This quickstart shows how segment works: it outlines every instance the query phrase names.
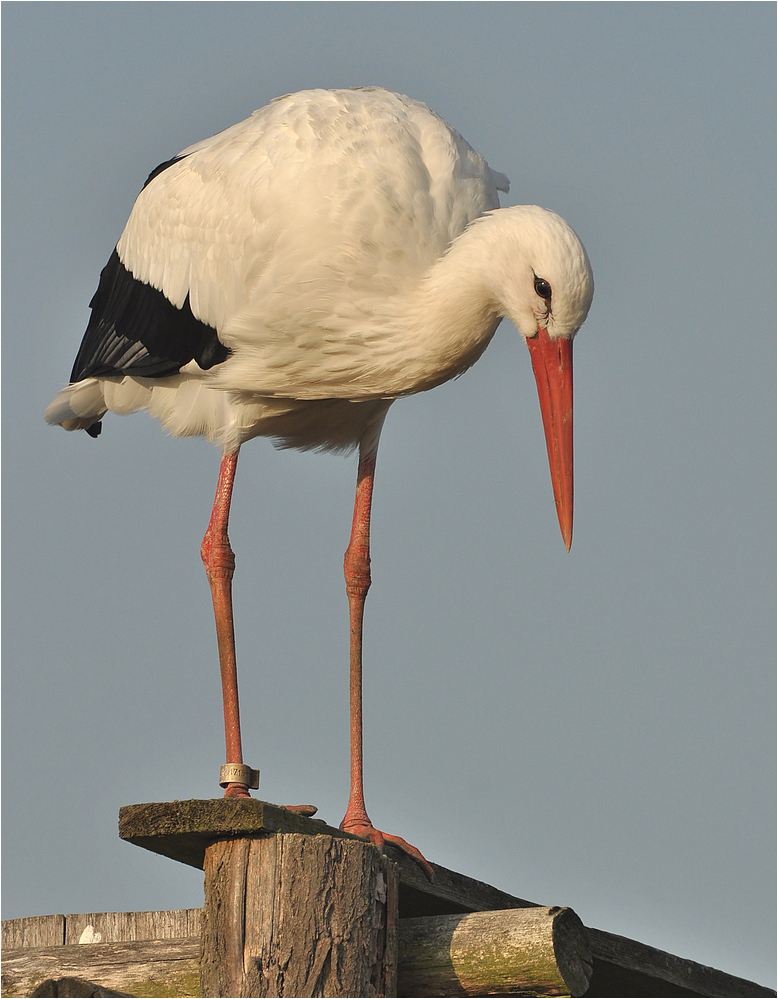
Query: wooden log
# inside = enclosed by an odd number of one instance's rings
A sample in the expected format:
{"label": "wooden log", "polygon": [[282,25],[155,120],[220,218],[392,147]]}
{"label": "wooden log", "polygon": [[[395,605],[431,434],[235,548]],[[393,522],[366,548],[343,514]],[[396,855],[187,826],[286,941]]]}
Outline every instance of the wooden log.
{"label": "wooden log", "polygon": [[200,992],[198,962],[201,943],[196,939],[64,945],[41,948],[27,948],[4,952],[2,966],[2,996],[30,996],[38,985],[48,979],[77,978],[96,983],[108,989],[135,996],[198,996]]}
{"label": "wooden log", "polygon": [[584,996],[591,976],[592,959],[585,927],[572,909],[534,907],[464,915],[425,917],[402,920],[400,924],[398,958],[398,995],[418,997],[433,996]]}
{"label": "wooden log", "polygon": [[201,995],[238,997],[385,996],[395,995],[397,948],[397,879],[392,863],[373,846],[357,839],[289,833],[216,841],[205,850],[205,906],[203,920],[201,963]]}

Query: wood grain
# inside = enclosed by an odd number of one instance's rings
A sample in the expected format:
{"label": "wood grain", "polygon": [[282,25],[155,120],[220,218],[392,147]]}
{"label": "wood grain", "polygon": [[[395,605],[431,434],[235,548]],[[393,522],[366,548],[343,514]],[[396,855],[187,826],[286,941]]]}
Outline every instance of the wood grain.
{"label": "wood grain", "polygon": [[65,915],[57,914],[43,916],[23,917],[16,919],[2,921],[2,950],[30,947],[44,947],[62,945],[65,941]]}
{"label": "wood grain", "polygon": [[107,988],[137,996],[199,996],[198,960],[200,947],[198,939],[64,945],[54,947],[17,949],[4,952],[2,967],[2,996],[29,996],[43,980],[68,977],[84,979]]}
{"label": "wood grain", "polygon": [[199,937],[202,909],[186,909],[182,910],[68,914],[65,918],[65,944],[78,944],[85,933],[99,936],[102,943]]}
{"label": "wood grain", "polygon": [[205,860],[206,875],[201,964],[202,995],[207,996],[333,996],[381,996],[395,994],[397,878],[391,863],[377,849],[361,840],[289,833],[219,841],[207,846]]}

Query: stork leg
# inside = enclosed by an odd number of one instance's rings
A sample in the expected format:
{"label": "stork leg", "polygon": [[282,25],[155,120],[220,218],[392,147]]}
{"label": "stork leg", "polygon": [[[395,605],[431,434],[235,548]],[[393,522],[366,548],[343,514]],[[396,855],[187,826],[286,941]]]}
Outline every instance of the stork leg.
{"label": "stork leg", "polygon": [[[227,529],[239,448],[223,457],[210,521],[201,546],[201,556],[204,563],[212,594],[216,626],[223,694],[227,764],[243,764],[232,599],[232,581],[235,565],[235,557],[230,545]],[[225,788],[224,797],[250,798],[248,785],[238,781],[230,781]],[[287,809],[309,817],[319,810],[313,805],[286,805]]]}
{"label": "stork leg", "polygon": [[377,441],[368,447],[360,446],[360,452],[354,512],[351,536],[344,560],[344,570],[350,615],[350,721],[351,767],[350,793],[346,814],[340,826],[342,830],[355,834],[380,846],[387,842],[400,848],[420,864],[431,881],[434,877],[432,868],[418,849],[399,837],[383,833],[375,828],[367,815],[364,799],[363,772],[362,653],[363,618],[366,595],[371,583],[369,546],[371,509],[377,447]]}
{"label": "stork leg", "polygon": [[[238,450],[223,455],[211,518],[201,546],[201,556],[205,566],[213,600],[223,692],[227,764],[243,764],[242,754],[231,585],[235,566],[235,557],[229,543],[227,528],[238,454]],[[250,797],[247,785],[231,781],[226,787],[224,797]]]}

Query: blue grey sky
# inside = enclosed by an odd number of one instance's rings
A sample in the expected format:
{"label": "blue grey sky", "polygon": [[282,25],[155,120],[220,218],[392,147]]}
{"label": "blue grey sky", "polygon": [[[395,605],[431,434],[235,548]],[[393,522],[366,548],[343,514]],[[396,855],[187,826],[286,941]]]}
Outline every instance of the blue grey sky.
{"label": "blue grey sky", "polygon": [[[597,288],[591,315],[576,341],[576,508],[573,550],[566,554],[559,534],[529,356],[514,328],[504,322],[482,360],[460,380],[392,407],[379,451],[373,524],[373,581],[365,621],[366,805],[377,826],[406,837],[432,860],[537,902],[572,906],[587,923],[769,985],[774,983],[774,761],[775,5],[768,3],[3,3],[3,19],[4,845],[3,916],[200,906],[202,876],[117,840],[117,812],[124,803],[215,796],[223,743],[215,635],[199,547],[213,497],[220,454],[202,440],[170,440],[147,415],[107,418],[99,440],[45,427],[42,411],[69,374],[99,277],[149,170],[181,149],[243,118],[277,95],[309,87],[383,85],[429,103],[513,182],[506,204],[537,203],[571,222],[590,252]],[[262,439],[243,447],[233,508],[236,621],[246,759],[262,771],[261,797],[276,802],[311,801],[330,824],[341,820],[348,794],[348,631],[342,565],[352,511],[355,459],[276,452]]]}

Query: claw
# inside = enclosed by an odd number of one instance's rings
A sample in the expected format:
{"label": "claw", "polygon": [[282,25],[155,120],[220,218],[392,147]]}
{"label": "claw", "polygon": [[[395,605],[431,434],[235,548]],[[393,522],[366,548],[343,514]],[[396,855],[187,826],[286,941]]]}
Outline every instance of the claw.
{"label": "claw", "polygon": [[399,836],[384,833],[378,830],[370,823],[355,821],[348,822],[344,821],[339,827],[344,831],[354,834],[380,847],[387,843],[395,846],[410,856],[422,869],[430,882],[434,882],[434,869],[418,849]]}

